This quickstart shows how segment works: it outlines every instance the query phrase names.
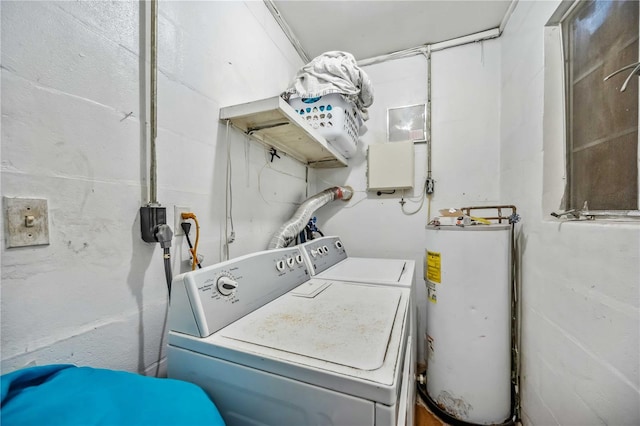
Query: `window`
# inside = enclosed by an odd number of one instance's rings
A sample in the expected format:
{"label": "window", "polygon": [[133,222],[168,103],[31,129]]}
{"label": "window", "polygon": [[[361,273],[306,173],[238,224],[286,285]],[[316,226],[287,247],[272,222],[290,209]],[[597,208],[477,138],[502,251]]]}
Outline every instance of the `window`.
{"label": "window", "polygon": [[567,154],[567,180],[565,199],[566,209],[582,209],[586,202],[587,210],[639,210],[638,157],[638,76],[631,77],[624,91],[620,91],[629,74],[633,72],[633,67],[617,74],[606,81],[605,77],[624,67],[638,62],[639,41],[639,2],[635,0],[620,1],[597,0],[580,2],[562,23],[565,63]]}

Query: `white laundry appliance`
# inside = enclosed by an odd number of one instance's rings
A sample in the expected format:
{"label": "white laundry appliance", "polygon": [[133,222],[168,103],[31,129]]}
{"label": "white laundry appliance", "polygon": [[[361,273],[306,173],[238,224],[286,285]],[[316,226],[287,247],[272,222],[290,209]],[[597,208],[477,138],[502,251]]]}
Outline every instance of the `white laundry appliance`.
{"label": "white laundry appliance", "polygon": [[310,268],[310,274],[318,278],[335,279],[345,281],[366,282],[394,286],[412,288],[415,274],[415,260],[376,258],[348,257],[343,241],[337,236],[328,236],[312,240],[300,245],[306,260]]}
{"label": "white laundry appliance", "polygon": [[[314,278],[336,280],[351,282],[365,282],[378,285],[407,288],[411,290],[410,315],[410,333],[412,345],[410,352],[410,372],[409,377],[415,377],[415,372],[417,356],[417,314],[414,291],[415,261],[407,259],[400,259],[349,257],[344,244],[338,236],[328,236],[312,240],[300,245],[302,251],[311,273]],[[413,407],[415,403],[416,388],[413,384],[409,390],[407,404]],[[408,408],[409,415],[406,424],[413,425],[413,411]]]}
{"label": "white laundry appliance", "polygon": [[407,403],[414,378],[410,376],[412,344],[409,333],[410,289],[310,277],[308,268],[298,247],[260,252],[180,275],[173,279],[169,319],[168,376],[198,384],[210,395],[228,425],[405,425],[414,408]]}

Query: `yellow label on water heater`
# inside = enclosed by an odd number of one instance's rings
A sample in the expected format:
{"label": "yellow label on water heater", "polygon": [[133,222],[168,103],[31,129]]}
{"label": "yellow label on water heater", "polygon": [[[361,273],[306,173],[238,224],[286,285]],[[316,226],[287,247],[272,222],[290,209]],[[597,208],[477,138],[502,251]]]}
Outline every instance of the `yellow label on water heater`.
{"label": "yellow label on water heater", "polygon": [[437,283],[441,283],[441,253],[437,252],[427,251],[427,275],[426,279],[433,282]]}

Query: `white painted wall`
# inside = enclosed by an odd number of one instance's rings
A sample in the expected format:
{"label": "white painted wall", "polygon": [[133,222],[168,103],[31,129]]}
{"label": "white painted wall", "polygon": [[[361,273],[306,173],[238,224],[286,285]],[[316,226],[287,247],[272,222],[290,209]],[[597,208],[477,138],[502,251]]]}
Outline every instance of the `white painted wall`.
{"label": "white painted wall", "polygon": [[[144,2],[2,2],[2,196],[44,198],[48,200],[51,245],[31,248],[2,249],[2,341],[2,373],[31,364],[72,363],[156,374],[157,360],[163,356],[167,295],[160,247],[141,241],[138,208],[147,201],[148,149],[145,143],[148,75],[144,70],[144,48],[149,42],[138,29],[148,16]],[[168,208],[169,222],[173,228],[173,205],[190,206],[199,218],[201,230],[200,249],[205,265],[220,261],[224,213],[226,158],[226,128],[217,121],[219,107],[276,95],[285,89],[302,62],[262,2],[161,2],[159,7],[158,156],[158,200]],[[305,167],[287,157],[268,165],[263,148],[231,130],[233,177],[233,215],[237,240],[230,249],[232,257],[265,248],[271,235],[306,196]],[[174,238],[173,266],[176,273],[187,269],[185,237]]]}
{"label": "white painted wall", "polygon": [[[166,294],[160,249],[140,241],[138,209],[147,199],[147,154],[143,114],[149,103],[140,82],[147,79],[140,67],[139,4],[119,2],[2,2],[2,196],[48,198],[50,212],[51,246],[2,250],[1,317],[3,373],[28,364],[62,362],[155,373],[155,363],[162,355]],[[514,203],[523,216],[521,230],[523,305],[523,411],[526,424],[639,424],[639,336],[640,232],[636,224],[555,223],[542,206],[548,180],[544,164],[557,164],[558,150],[543,149],[543,26],[558,3],[520,1],[501,39],[433,53],[433,176],[437,181],[430,214],[441,208],[474,204]],[[218,124],[218,107],[278,94],[302,63],[261,2],[160,2],[159,155],[159,200],[168,207],[171,224],[173,204],[191,206],[201,220],[201,249],[207,265],[220,260],[226,161],[225,127]],[[366,67],[377,94],[361,149],[346,169],[312,171],[312,194],[332,185],[352,185],[357,192],[349,204],[333,203],[316,212],[323,232],[342,236],[352,256],[409,257],[422,264],[427,206],[411,217],[401,214],[398,194],[378,196],[366,192],[365,146],[385,141],[386,109],[426,101],[426,59],[414,57]],[[287,157],[268,164],[263,148],[231,131],[236,242],[231,245],[232,256],[264,248],[272,234],[305,196],[305,168]],[[426,160],[425,145],[416,145],[416,196],[422,189]],[[186,270],[184,239],[174,240],[174,270]],[[419,266],[416,281],[420,313],[420,335],[424,334],[424,287]],[[412,212],[419,204],[407,203]]]}
{"label": "white painted wall", "polygon": [[[432,153],[432,176],[436,180],[431,209],[432,217],[441,208],[494,204],[499,201],[499,123],[500,43],[495,40],[432,53],[433,148]],[[350,160],[350,168],[338,170],[319,170],[315,174],[316,191],[335,185],[351,185],[356,192],[353,199],[346,204],[335,202],[317,210],[318,225],[325,235],[341,235],[351,256],[386,257],[415,259],[417,267],[415,284],[417,292],[419,351],[419,360],[424,358],[423,336],[425,331],[426,295],[423,278],[423,268],[428,205],[427,201],[415,215],[405,215],[401,210],[399,194],[377,196],[375,192],[367,192],[366,169],[366,147],[372,144],[386,142],[386,114],[388,108],[425,103],[427,98],[427,62],[425,56],[415,56],[362,68],[371,79],[375,92],[375,100],[370,110],[370,120],[366,123],[369,131],[359,139],[362,145],[356,156]],[[415,145],[415,185],[413,191],[407,191],[406,196],[419,200],[426,176],[427,151],[425,144]],[[416,211],[421,204],[408,201],[404,208],[408,212]]]}
{"label": "white painted wall", "polygon": [[562,162],[562,141],[552,129],[547,128],[543,139],[543,119],[550,123],[544,109],[557,103],[552,99],[544,99],[545,80],[544,59],[544,26],[559,3],[519,1],[502,37],[501,120],[501,197],[516,204],[523,217],[519,242],[522,254],[522,300],[523,304],[522,357],[523,374],[522,389],[523,421],[531,425],[640,425],[639,293],[640,285],[640,228],[638,224],[610,223],[562,223],[549,216],[550,211],[559,207],[562,188],[550,188],[554,183],[559,186],[557,164]]}

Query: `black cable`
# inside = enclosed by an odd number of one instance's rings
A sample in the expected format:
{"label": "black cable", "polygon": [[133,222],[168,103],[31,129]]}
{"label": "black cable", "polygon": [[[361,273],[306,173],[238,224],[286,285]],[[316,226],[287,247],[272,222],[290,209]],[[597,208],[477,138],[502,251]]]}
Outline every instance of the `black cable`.
{"label": "black cable", "polygon": [[165,275],[167,283],[169,297],[171,294],[171,290],[172,274],[170,258],[170,248],[166,247],[168,248],[164,248],[164,261]]}
{"label": "black cable", "polygon": [[[189,232],[191,227],[191,223],[187,222],[182,222],[181,225],[186,237],[186,240],[190,249],[191,254],[192,253],[193,247],[191,241],[189,237]],[[202,267],[198,259],[196,257],[196,262],[199,269],[203,268]]]}

